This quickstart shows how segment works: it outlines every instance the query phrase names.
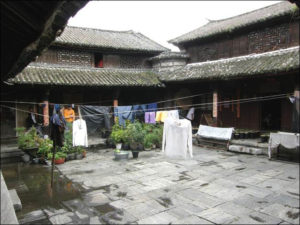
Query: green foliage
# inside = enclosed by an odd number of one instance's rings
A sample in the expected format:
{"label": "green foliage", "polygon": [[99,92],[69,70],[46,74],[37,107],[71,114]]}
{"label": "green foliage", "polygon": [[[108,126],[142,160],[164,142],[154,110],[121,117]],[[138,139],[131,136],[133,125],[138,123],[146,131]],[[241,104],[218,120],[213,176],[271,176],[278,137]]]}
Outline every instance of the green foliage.
{"label": "green foliage", "polygon": [[126,134],[125,129],[118,124],[117,123],[113,125],[112,130],[110,137],[112,141],[116,144],[117,143],[125,142],[129,141],[127,139],[127,132]]}
{"label": "green foliage", "polygon": [[[66,158],[66,154],[60,151],[58,152],[56,152],[55,157],[56,160],[63,158]],[[53,154],[54,153],[48,153],[47,156],[48,160],[52,160]]]}
{"label": "green foliage", "polygon": [[16,128],[17,133],[18,137],[18,145],[20,149],[38,148],[36,147],[38,147],[41,141],[41,137],[40,139],[37,133],[36,128],[33,127],[31,128],[26,132],[24,127],[18,127],[20,128]]}
{"label": "green foliage", "polygon": [[139,122],[135,122],[130,124],[129,124],[126,129],[128,140],[128,141],[130,144],[137,143],[143,144],[144,140],[144,135],[145,137],[146,132],[143,128],[142,124]]}
{"label": "green foliage", "polygon": [[43,156],[47,156],[47,154],[51,152],[51,150],[53,147],[53,141],[47,138],[48,139],[42,139],[40,144],[39,145],[38,149],[38,153],[42,155]]}
{"label": "green foliage", "polygon": [[147,133],[144,138],[144,143],[143,143],[145,148],[151,148],[153,145],[154,144],[156,143],[157,135],[156,135],[153,133]]}

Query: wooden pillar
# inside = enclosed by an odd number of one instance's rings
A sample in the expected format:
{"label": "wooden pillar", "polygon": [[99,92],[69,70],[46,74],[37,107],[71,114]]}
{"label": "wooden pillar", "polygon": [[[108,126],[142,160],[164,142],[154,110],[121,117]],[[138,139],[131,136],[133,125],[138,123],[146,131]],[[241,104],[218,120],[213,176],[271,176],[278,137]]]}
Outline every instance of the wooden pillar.
{"label": "wooden pillar", "polygon": [[215,126],[217,126],[218,118],[218,93],[217,89],[214,89],[213,94],[213,101],[212,114],[214,115],[212,115],[214,119],[216,122],[215,121]]}
{"label": "wooden pillar", "polygon": [[[120,89],[118,89],[114,91],[113,94],[113,107],[117,107],[119,102],[118,100],[120,93]],[[116,122],[116,117],[114,117],[114,121]]]}
{"label": "wooden pillar", "polygon": [[49,97],[49,90],[47,90],[45,94],[43,104],[42,102],[43,108],[43,124],[44,126],[48,126],[49,124],[49,99],[48,101]]}
{"label": "wooden pillar", "polygon": [[240,118],[240,100],[239,102],[240,98],[240,88],[237,88],[237,105],[236,103],[237,111],[237,118]]}

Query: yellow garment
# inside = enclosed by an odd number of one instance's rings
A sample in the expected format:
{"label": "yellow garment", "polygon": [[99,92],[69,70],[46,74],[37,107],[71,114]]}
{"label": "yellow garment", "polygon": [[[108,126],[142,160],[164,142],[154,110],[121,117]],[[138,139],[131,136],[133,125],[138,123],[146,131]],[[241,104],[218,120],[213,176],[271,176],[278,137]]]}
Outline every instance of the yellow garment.
{"label": "yellow garment", "polygon": [[75,118],[75,113],[73,109],[64,109],[64,114],[63,112],[64,117],[67,122],[73,122]]}
{"label": "yellow garment", "polygon": [[157,111],[156,114],[156,119],[154,119],[158,122],[165,122],[163,121],[167,118],[168,112],[169,111]]}

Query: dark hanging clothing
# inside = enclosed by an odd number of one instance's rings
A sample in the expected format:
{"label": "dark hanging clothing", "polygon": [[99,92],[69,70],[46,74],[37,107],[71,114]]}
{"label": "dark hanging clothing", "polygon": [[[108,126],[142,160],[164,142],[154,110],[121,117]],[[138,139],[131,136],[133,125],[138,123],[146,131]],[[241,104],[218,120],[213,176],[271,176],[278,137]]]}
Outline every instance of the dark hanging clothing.
{"label": "dark hanging clothing", "polygon": [[80,111],[83,118],[86,122],[88,135],[89,134],[97,133],[100,131],[105,129],[106,130],[111,130],[111,126],[112,122],[111,121],[112,117],[110,113],[112,107],[110,106],[101,106],[85,105],[81,105],[80,107]]}
{"label": "dark hanging clothing", "polygon": [[62,147],[64,142],[64,128],[66,127],[66,123],[63,116],[58,114],[54,114],[50,119],[50,137],[57,146]]}
{"label": "dark hanging clothing", "polygon": [[147,106],[148,105],[143,104],[145,105],[134,105],[133,108],[133,115],[134,119],[139,121],[142,122],[144,121],[145,114]]}

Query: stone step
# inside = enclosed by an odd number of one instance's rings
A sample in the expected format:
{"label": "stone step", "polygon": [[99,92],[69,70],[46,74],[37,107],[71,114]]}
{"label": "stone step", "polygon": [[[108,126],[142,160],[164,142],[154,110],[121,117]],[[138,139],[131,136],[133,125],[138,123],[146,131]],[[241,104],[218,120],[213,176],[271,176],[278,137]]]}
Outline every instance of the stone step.
{"label": "stone step", "polygon": [[227,150],[234,152],[245,153],[255,155],[267,155],[267,149],[263,148],[259,148],[251,147],[240,145],[229,145],[229,149]]}
{"label": "stone step", "polygon": [[231,141],[230,139],[230,144],[234,145],[238,145],[252,147],[259,148],[263,148],[267,149],[268,147],[268,143],[266,142],[262,143],[260,139],[232,139]]}
{"label": "stone step", "polygon": [[11,200],[13,204],[13,206],[16,212],[19,211],[21,211],[22,207],[21,201],[15,189],[10,189],[12,190],[8,190],[10,195]]}
{"label": "stone step", "polygon": [[1,152],[0,157],[1,159],[8,158],[20,157],[24,155],[24,152],[22,151],[13,151],[11,152]]}

